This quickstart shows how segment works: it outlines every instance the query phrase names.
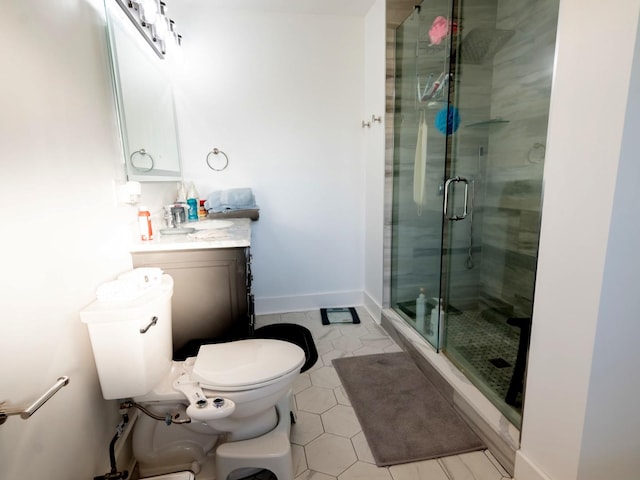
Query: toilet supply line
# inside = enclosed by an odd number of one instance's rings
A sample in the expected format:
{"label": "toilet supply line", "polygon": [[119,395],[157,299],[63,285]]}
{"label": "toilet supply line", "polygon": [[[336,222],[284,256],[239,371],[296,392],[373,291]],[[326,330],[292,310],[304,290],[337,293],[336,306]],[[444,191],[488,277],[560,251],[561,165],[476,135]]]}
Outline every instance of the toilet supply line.
{"label": "toilet supply line", "polygon": [[115,445],[118,439],[123,435],[125,428],[129,422],[129,417],[127,413],[123,413],[121,421],[116,428],[116,432],[110,443],[109,448],[110,468],[111,466],[110,472],[100,476],[96,476],[93,480],[125,480],[128,478],[129,474],[127,470],[120,472],[117,469],[115,454]]}
{"label": "toilet supply line", "polygon": [[174,416],[168,413],[165,415],[159,415],[152,412],[143,406],[135,402],[131,401],[126,401],[121,403],[119,408],[122,409],[136,408],[149,417],[159,421],[164,421],[167,425],[176,424],[186,424],[191,423],[191,418],[188,417],[180,418],[180,413],[176,413]]}

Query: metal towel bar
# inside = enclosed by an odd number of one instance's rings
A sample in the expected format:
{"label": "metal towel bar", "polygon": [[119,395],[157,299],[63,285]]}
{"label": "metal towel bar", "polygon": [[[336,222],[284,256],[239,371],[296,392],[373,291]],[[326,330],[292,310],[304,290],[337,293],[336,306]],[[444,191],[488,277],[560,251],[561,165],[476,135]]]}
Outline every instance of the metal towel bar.
{"label": "metal towel bar", "polygon": [[5,407],[4,402],[0,403],[0,425],[4,424],[9,416],[14,415],[20,415],[21,418],[28,419],[45,403],[58,391],[69,383],[69,377],[63,376],[57,379],[56,383],[39,398],[29,406],[27,408]]}

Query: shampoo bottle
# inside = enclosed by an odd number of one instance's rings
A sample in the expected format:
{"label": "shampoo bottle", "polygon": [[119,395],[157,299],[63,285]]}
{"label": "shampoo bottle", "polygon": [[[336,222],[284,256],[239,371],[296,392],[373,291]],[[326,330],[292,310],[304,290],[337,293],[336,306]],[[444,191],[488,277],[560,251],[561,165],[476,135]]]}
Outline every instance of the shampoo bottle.
{"label": "shampoo bottle", "polygon": [[424,333],[425,324],[426,304],[426,299],[424,294],[424,290],[422,287],[418,296],[416,300],[416,329],[420,332]]}
{"label": "shampoo bottle", "polygon": [[442,299],[438,298],[433,298],[434,303],[434,307],[431,311],[431,317],[430,321],[432,334],[438,333],[439,338],[438,339],[439,345],[442,345],[442,323],[444,319],[444,315],[443,304]]}
{"label": "shampoo bottle", "polygon": [[139,228],[140,232],[141,240],[146,241],[153,239],[153,233],[151,220],[150,213],[147,206],[139,206],[138,219]]}
{"label": "shampoo bottle", "polygon": [[193,183],[191,183],[187,193],[188,216],[188,221],[198,221],[198,212],[199,208],[198,201],[198,194]]}

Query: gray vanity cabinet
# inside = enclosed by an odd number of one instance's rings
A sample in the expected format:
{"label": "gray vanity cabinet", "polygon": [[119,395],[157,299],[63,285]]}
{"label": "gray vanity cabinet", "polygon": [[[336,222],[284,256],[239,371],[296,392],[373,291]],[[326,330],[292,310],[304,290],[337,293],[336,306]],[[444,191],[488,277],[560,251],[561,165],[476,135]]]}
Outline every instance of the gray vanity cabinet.
{"label": "gray vanity cabinet", "polygon": [[132,253],[134,267],[158,267],[174,278],[174,291],[172,301],[173,347],[175,353],[189,341],[197,339],[216,339],[235,331],[248,331],[249,325],[253,325],[253,304],[251,292],[250,254],[248,247],[234,248],[206,249]]}

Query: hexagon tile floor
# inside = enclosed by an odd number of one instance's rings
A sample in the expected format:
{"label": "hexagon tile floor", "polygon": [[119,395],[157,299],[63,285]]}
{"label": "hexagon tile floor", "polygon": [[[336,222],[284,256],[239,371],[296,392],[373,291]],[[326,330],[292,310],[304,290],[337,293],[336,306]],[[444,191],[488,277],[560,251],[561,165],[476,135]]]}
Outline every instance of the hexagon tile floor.
{"label": "hexagon tile floor", "polygon": [[[500,480],[511,478],[488,450],[437,459],[387,467],[376,466],[360,426],[331,361],[339,357],[402,351],[379,325],[378,326],[363,308],[357,308],[362,324],[347,324],[321,325],[320,311],[302,312],[259,316],[256,321],[256,327],[274,323],[295,323],[305,326],[312,332],[319,355],[318,362],[308,371],[300,375],[294,386],[295,399],[297,407],[297,422],[292,427],[291,438],[296,480]],[[251,478],[258,480],[274,480],[275,476],[265,471]]]}

